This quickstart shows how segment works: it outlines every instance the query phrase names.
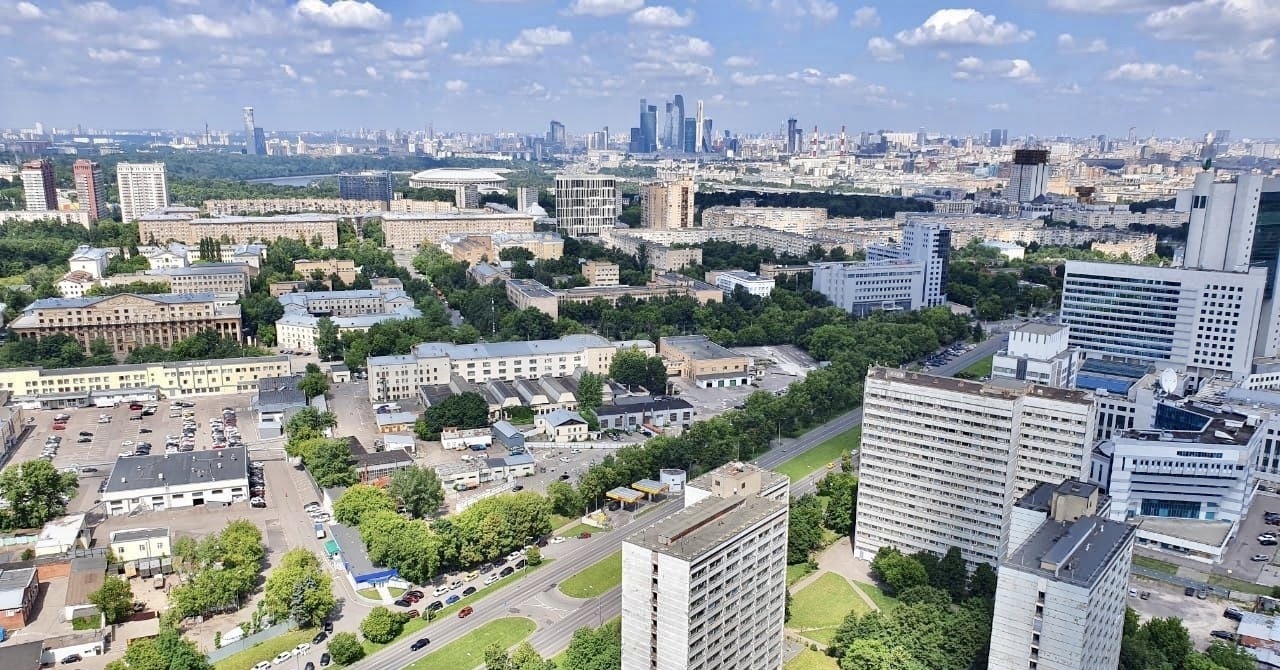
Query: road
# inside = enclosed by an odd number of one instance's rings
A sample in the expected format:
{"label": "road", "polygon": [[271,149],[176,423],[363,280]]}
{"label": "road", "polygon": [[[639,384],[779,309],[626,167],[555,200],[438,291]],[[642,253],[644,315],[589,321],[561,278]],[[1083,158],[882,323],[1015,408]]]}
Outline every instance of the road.
{"label": "road", "polygon": [[[580,541],[581,548],[569,556],[558,559],[517,583],[473,603],[474,613],[466,619],[449,618],[433,623],[422,631],[432,642],[424,652],[413,652],[409,648],[415,639],[404,639],[351,666],[349,670],[372,670],[384,668],[404,668],[433,650],[451,642],[489,621],[508,616],[530,616],[530,609],[520,607],[543,592],[557,587],[562,581],[617,551],[626,537],[657,522],[683,506],[682,499],[676,498],[662,503],[655,509],[610,532],[596,534],[590,540]],[[620,589],[615,589],[600,597],[587,602],[559,620],[539,627],[529,640],[543,656],[553,655],[567,647],[574,631],[584,626],[596,626],[620,614]],[[829,439],[861,424],[863,414],[860,408],[833,419],[798,438],[785,440],[781,445],[756,459],[756,463],[766,468],[772,468],[813,448]],[[931,370],[930,374],[951,375],[994,353],[1003,346],[1003,337],[993,336],[948,364]],[[813,476],[793,484],[792,493],[798,495],[811,491],[814,486]]]}

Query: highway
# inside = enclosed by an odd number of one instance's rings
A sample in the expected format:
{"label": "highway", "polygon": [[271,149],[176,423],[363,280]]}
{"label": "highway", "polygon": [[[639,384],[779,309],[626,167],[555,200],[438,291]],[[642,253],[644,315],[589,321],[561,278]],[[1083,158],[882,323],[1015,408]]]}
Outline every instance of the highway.
{"label": "highway", "polygon": [[[528,606],[542,593],[556,588],[558,584],[583,569],[618,551],[625,538],[678,510],[684,504],[681,498],[673,498],[610,532],[595,534],[591,539],[575,541],[579,548],[568,556],[559,558],[521,580],[473,603],[474,613],[464,620],[451,616],[428,625],[419,636],[428,636],[432,643],[419,653],[408,649],[416,637],[401,640],[350,666],[350,670],[380,670],[386,668],[404,668],[489,621],[507,616],[530,616],[539,610]],[[530,643],[545,657],[554,655],[567,647],[574,631],[584,626],[593,627],[620,615],[620,589],[614,589],[603,596],[587,601],[557,621],[540,625],[530,638]],[[861,424],[863,413],[861,407],[828,421],[797,438],[784,440],[779,446],[757,458],[755,462],[765,468],[772,468],[813,448],[829,439]],[[946,365],[930,370],[928,374],[951,375],[994,353],[1003,346],[1003,336],[994,333],[990,338]],[[816,478],[812,475],[792,484],[792,493],[798,496],[813,490]],[[481,650],[477,650],[477,664]]]}

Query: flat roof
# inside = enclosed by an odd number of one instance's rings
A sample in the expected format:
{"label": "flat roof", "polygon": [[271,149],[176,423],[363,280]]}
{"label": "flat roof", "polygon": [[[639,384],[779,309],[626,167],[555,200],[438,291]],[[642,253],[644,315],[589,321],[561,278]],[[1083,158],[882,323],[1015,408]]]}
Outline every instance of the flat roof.
{"label": "flat roof", "polygon": [[1020,332],[1038,335],[1054,335],[1066,329],[1066,326],[1039,323],[1037,322],[1029,322],[1015,328],[1015,332]]}
{"label": "flat roof", "polygon": [[1070,523],[1047,520],[1002,565],[1026,572],[1031,572],[1059,581],[1090,588],[1103,576],[1102,571],[1131,540],[1136,528],[1126,523],[1089,516]]}
{"label": "flat roof", "polygon": [[688,506],[645,529],[633,534],[626,539],[628,543],[684,560],[690,561],[718,547],[722,542],[773,515],[784,512],[787,507],[787,502],[752,496],[727,499],[713,496]]}
{"label": "flat roof", "polygon": [[45,298],[36,300],[25,308],[24,312],[41,309],[71,309],[88,307],[123,296],[127,296],[164,304],[187,304],[213,302],[217,299],[214,293],[203,293],[173,294],[140,294],[126,293],[101,296],[73,298]]}
{"label": "flat roof", "polygon": [[388,413],[375,413],[375,423],[379,426],[397,425],[416,422],[417,418],[416,414],[412,412],[392,412]]}
{"label": "flat roof", "polygon": [[303,379],[303,375],[293,375],[280,377],[266,377],[259,379],[257,383],[258,391],[258,406],[271,405],[305,405],[307,401],[305,393],[299,389],[299,385]]}
{"label": "flat roof", "polygon": [[530,298],[552,298],[556,295],[550,288],[534,279],[522,279],[514,278],[507,281],[507,286]]}
{"label": "flat roof", "polygon": [[600,407],[596,411],[597,417],[612,416],[639,413],[649,414],[689,409],[693,407],[689,402],[681,398],[674,398],[668,401],[644,400],[638,402],[622,403]]}
{"label": "flat roof", "polygon": [[375,468],[384,469],[388,467],[409,467],[413,465],[413,459],[401,449],[393,449],[377,452],[368,452],[353,455],[356,469],[369,468]]}
{"label": "flat roof", "polygon": [[617,487],[605,493],[605,497],[614,500],[627,503],[634,503],[644,499],[646,493],[627,487]]}
{"label": "flat roof", "polygon": [[149,539],[159,537],[169,537],[171,530],[167,527],[155,527],[151,528],[143,528],[122,530],[111,533],[109,543],[128,542]]}
{"label": "flat roof", "polygon": [[661,337],[659,345],[663,349],[669,346],[696,360],[710,360],[728,358],[745,358],[745,356],[736,353],[702,335],[689,335],[687,336],[677,336]]}
{"label": "flat roof", "polygon": [[367,550],[358,530],[341,524],[333,523],[328,528],[330,536],[337,544],[344,560],[348,565],[349,572],[356,577],[367,575],[382,571],[382,569],[375,566],[369,557]]}
{"label": "flat roof", "polygon": [[611,347],[610,341],[597,335],[583,334],[566,335],[559,339],[468,344],[462,345],[443,342],[422,343],[414,347],[414,355],[418,357],[447,357],[458,360],[467,360],[505,357],[577,353],[589,347]]}
{"label": "flat roof", "polygon": [[85,605],[90,604],[88,599],[90,595],[101,587],[105,580],[105,573],[107,566],[106,557],[102,555],[76,558],[72,559],[68,585],[64,603],[68,606]]}
{"label": "flat roof", "polygon": [[1150,517],[1141,517],[1137,526],[1139,530],[1181,539],[1219,548],[1224,547],[1235,523],[1224,520],[1208,520]]}
{"label": "flat roof", "polygon": [[35,670],[40,667],[44,646],[44,640],[36,640],[27,642],[0,645],[0,667],[10,670]]}
{"label": "flat roof", "polygon": [[0,610],[17,609],[21,607],[23,592],[28,585],[36,578],[36,568],[17,568],[0,570]]}
{"label": "flat roof", "polygon": [[117,493],[133,492],[153,488],[224,482],[232,483],[238,480],[247,481],[247,450],[243,447],[230,447],[221,449],[138,456],[118,457],[104,491],[104,497]]}
{"label": "flat roof", "polygon": [[710,492],[714,476],[726,476],[739,477],[745,472],[759,472],[761,476],[761,491],[766,492],[779,486],[789,485],[790,481],[788,476],[762,467],[754,463],[745,461],[735,461],[725,464],[703,474],[687,482],[686,486]]}
{"label": "flat roof", "polygon": [[936,388],[975,395],[1001,395],[1009,399],[1018,396],[1038,396],[1060,401],[1084,404],[1093,404],[1089,393],[1082,391],[1063,389],[998,378],[989,382],[976,382],[918,372],[903,371],[896,368],[874,367],[868,371],[868,378],[908,384],[923,387]]}

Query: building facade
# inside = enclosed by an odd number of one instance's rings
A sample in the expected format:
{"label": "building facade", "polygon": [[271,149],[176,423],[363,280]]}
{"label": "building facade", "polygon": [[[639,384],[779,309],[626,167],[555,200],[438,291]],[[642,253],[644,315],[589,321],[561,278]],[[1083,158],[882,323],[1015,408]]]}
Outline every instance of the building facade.
{"label": "building facade", "polygon": [[618,264],[604,261],[590,260],[582,265],[582,273],[587,280],[589,286],[617,286],[620,282],[620,270]]}
{"label": "building facade", "polygon": [[333,275],[337,275],[342,282],[349,285],[355,281],[358,269],[352,260],[339,259],[317,260],[300,259],[294,262],[293,268],[294,272],[298,273],[305,279],[311,278],[313,273],[319,271],[326,280]]}
{"label": "building facade", "polygon": [[854,544],[855,555],[870,561],[881,547],[893,546],[908,554],[926,550],[941,555],[955,545],[969,564],[998,563],[1005,554],[1006,517],[1013,502],[1040,483],[1087,478],[1096,412],[1088,394],[1021,383],[1011,384],[979,383],[885,368],[873,368],[867,374]]}
{"label": "building facade", "polygon": [[611,228],[616,225],[619,209],[616,178],[608,175],[585,175],[557,175],[555,179],[555,196],[558,225],[560,233],[575,237],[599,235],[602,229]]}
{"label": "building facade", "polygon": [[222,449],[141,456],[119,457],[100,496],[106,513],[111,516],[128,514],[136,510],[159,511],[247,501],[249,497],[248,456],[245,447],[230,447]]}
{"label": "building facade", "polygon": [[10,329],[18,338],[38,338],[60,333],[73,336],[87,349],[94,340],[103,339],[120,359],[140,346],[155,345],[168,349],[177,341],[207,330],[238,341],[243,341],[240,306],[220,304],[213,294],[155,295],[126,294],[99,297],[67,299],[38,299],[24,309],[23,314],[10,324]]}
{"label": "building facade", "polygon": [[441,249],[452,256],[454,260],[467,263],[473,267],[483,262],[497,262],[503,250],[510,248],[521,248],[529,251],[536,260],[557,259],[563,256],[564,240],[558,233],[551,231],[540,231],[536,232],[498,232],[490,234],[470,234],[462,233],[446,236],[439,244]]}
{"label": "building facade", "polygon": [[374,201],[382,203],[384,208],[394,197],[394,179],[390,171],[384,170],[366,170],[358,172],[343,172],[338,175],[339,194],[341,200]]}
{"label": "building facade", "polygon": [[110,212],[106,200],[106,189],[104,175],[101,167],[98,163],[84,159],[78,159],[73,165],[73,175],[79,208],[87,213],[90,219],[95,221],[109,216]]}
{"label": "building facade", "polygon": [[727,294],[731,294],[739,287],[743,288],[748,294],[758,297],[768,297],[776,286],[776,281],[744,270],[728,270],[707,272],[707,279],[723,290]]}
{"label": "building facade", "polygon": [[205,200],[202,204],[202,209],[211,216],[296,214],[305,213],[328,213],[349,216],[359,216],[388,210],[388,203],[383,201],[369,200],[347,200],[336,198],[246,198],[244,199],[215,199]]}
{"label": "building facade", "polygon": [[[249,294],[251,278],[257,274],[257,269],[251,265],[236,263],[209,263],[156,271],[169,281],[171,294],[193,294],[200,293],[233,294],[239,297]],[[142,279],[149,282],[154,275],[143,275]]]}
{"label": "building facade", "polygon": [[[747,384],[751,373],[751,360],[747,356],[736,353],[702,335],[661,337],[659,341],[659,353],[666,360],[669,375],[683,377],[698,386],[704,388],[742,386]],[[659,389],[648,389],[653,393],[658,393]]]}
{"label": "building facade", "polygon": [[428,213],[390,212],[381,216],[386,247],[393,249],[415,249],[424,244],[439,245],[446,237],[463,234],[533,233],[534,217],[526,214],[480,210],[480,211]]}
{"label": "building facade", "polygon": [[1048,191],[1049,167],[1048,163],[1049,151],[1040,149],[1020,149],[1014,151],[1009,181],[1005,191],[1005,197],[1020,203],[1031,202],[1044,195]]}
{"label": "building facade", "polygon": [[1007,347],[993,356],[991,377],[1023,380],[1042,385],[1060,388],[1075,388],[1076,374],[1082,361],[1081,353],[1069,347],[1068,327],[1036,323],[1027,323],[1009,332]]}
{"label": "building facade", "polygon": [[871,244],[866,246],[867,261],[910,261],[924,264],[925,270],[919,303],[925,307],[941,306],[946,303],[946,287],[949,280],[949,258],[951,246],[951,236],[950,229],[936,222],[909,220],[901,228],[901,245]]}
{"label": "building facade", "polygon": [[320,246],[336,247],[338,243],[337,225],[339,216],[329,214],[290,214],[274,216],[229,216],[198,219],[198,211],[193,208],[167,208],[138,217],[139,242],[145,244],[175,241],[195,246],[202,239],[228,240],[235,244],[258,241],[269,242],[282,238],[301,239],[310,243],[318,239]]}
{"label": "building facade", "polygon": [[100,401],[109,405],[124,397],[178,397],[194,395],[238,393],[255,390],[258,379],[289,375],[289,360],[287,356],[260,357],[122,365],[99,367],[47,369],[36,367],[0,370],[0,388],[12,393],[14,402],[26,407],[51,408],[92,406]]}
{"label": "building facade", "polygon": [[824,208],[760,207],[752,206],[714,206],[705,209],[702,216],[702,226],[709,228],[740,227],[761,227],[801,235],[807,235],[828,224],[828,211]]}
{"label": "building facade", "polygon": [[50,211],[59,209],[54,168],[52,163],[48,158],[24,162],[21,171],[25,201],[25,206],[28,211]]}
{"label": "building facade", "polygon": [[[123,222],[132,222],[157,209],[167,207],[169,202],[165,164],[161,163],[127,163],[123,162],[116,165],[119,195]],[[139,241],[145,243],[148,238],[141,236]]]}
{"label": "building facade", "polygon": [[925,263],[886,260],[882,261],[813,263],[813,289],[828,298],[832,303],[856,316],[865,316],[877,311],[919,310],[925,306],[921,301],[924,291],[926,271]]}
{"label": "building facade", "polygon": [[641,226],[646,228],[665,229],[692,228],[694,224],[696,185],[691,178],[683,180],[648,183],[643,186],[641,192]]}

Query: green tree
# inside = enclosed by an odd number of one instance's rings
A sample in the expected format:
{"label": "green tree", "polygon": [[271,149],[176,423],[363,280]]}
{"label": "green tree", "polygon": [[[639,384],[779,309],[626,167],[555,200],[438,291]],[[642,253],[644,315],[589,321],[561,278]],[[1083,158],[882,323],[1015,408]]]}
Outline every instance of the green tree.
{"label": "green tree", "polygon": [[11,530],[21,528],[39,528],[50,520],[66,513],[66,504],[63,499],[73,495],[78,485],[77,475],[73,473],[61,473],[47,460],[32,460],[5,468],[0,474],[0,498],[8,504],[0,512],[0,530]]}
{"label": "green tree", "polygon": [[904,555],[894,547],[881,547],[871,565],[871,573],[873,577],[885,584],[891,592],[898,593],[914,587],[929,585],[929,577],[924,567],[919,561],[912,557]]}
{"label": "green tree", "polygon": [[355,633],[341,632],[334,635],[327,646],[334,662],[338,665],[349,665],[363,658],[365,654],[364,649]]}
{"label": "green tree", "polygon": [[787,562],[792,565],[809,561],[813,551],[820,547],[822,536],[822,518],[823,514],[822,501],[810,494],[792,501],[789,523]]}
{"label": "green tree", "polygon": [[108,625],[114,625],[122,622],[129,617],[132,612],[133,595],[129,584],[120,578],[113,576],[109,576],[104,579],[102,586],[88,596],[89,602],[97,607],[104,616]]}
{"label": "green tree", "polygon": [[856,510],[857,478],[847,470],[843,471],[832,470],[818,484],[818,494],[828,498],[823,523],[824,527],[840,534],[852,536]]}
{"label": "green tree", "polygon": [[360,526],[366,517],[376,512],[381,511],[395,512],[396,503],[387,492],[380,488],[363,484],[357,484],[349,487],[333,505],[334,518],[340,523],[353,528]]}
{"label": "green tree", "polygon": [[122,661],[114,661],[106,667],[110,670],[122,668],[129,670],[212,670],[212,666],[194,644],[182,637],[174,627],[162,624],[157,637],[149,639],[139,639],[128,645]]}
{"label": "green tree", "polygon": [[968,570],[959,548],[954,546],[949,548],[947,552],[939,562],[937,578],[933,581],[935,586],[949,594],[956,603],[965,598],[967,592]]}
{"label": "green tree", "polygon": [[601,407],[603,402],[602,398],[603,380],[600,376],[590,372],[584,372],[578,381],[577,398],[580,411],[593,411]]}
{"label": "green tree", "polygon": [[539,565],[544,561],[540,550],[536,545],[528,549],[526,553],[526,560],[529,567],[535,567]]}
{"label": "green tree", "polygon": [[1233,644],[1228,644],[1218,640],[1213,640],[1205,653],[1206,657],[1215,664],[1226,670],[1254,670],[1257,665],[1257,659],[1244,648]]}
{"label": "green tree", "polygon": [[489,422],[489,409],[488,402],[476,392],[465,392],[447,397],[439,403],[427,408],[420,423],[415,428],[418,438],[426,440],[436,440],[445,427],[474,428],[486,426]]}
{"label": "green tree", "polygon": [[511,659],[506,649],[502,646],[496,643],[492,643],[485,648],[483,654],[485,670],[513,670]]}
{"label": "green tree", "polygon": [[333,594],[331,578],[312,551],[301,548],[295,548],[285,553],[279,566],[274,569],[265,583],[263,600],[267,612],[277,621],[290,617],[301,627],[305,628],[318,625],[326,619],[337,605]]}
{"label": "green tree", "polygon": [[321,487],[350,486],[358,481],[347,440],[343,439],[325,439],[318,441],[309,456],[304,457],[304,464]]}
{"label": "green tree", "polygon": [[975,568],[969,578],[967,589],[970,598],[994,599],[997,585],[997,575],[995,569],[987,563],[979,563]]}
{"label": "green tree", "polygon": [[342,358],[342,347],[337,326],[330,317],[324,316],[317,320],[317,332],[315,340],[315,344],[319,358],[327,361]]}
{"label": "green tree", "polygon": [[499,251],[498,258],[502,261],[509,261],[513,263],[526,263],[534,260],[535,257],[532,251],[521,247],[505,247]]}
{"label": "green tree", "polygon": [[434,469],[426,467],[413,467],[393,472],[387,491],[393,499],[399,500],[409,514],[416,519],[435,515],[443,504],[445,495],[442,484]]}
{"label": "green tree", "polygon": [[523,641],[512,654],[510,658],[510,666],[512,670],[556,670],[556,665],[552,662],[542,659],[533,647],[528,641]]}
{"label": "green tree", "polygon": [[610,366],[610,377],[620,384],[629,386],[636,385],[642,385],[647,379],[647,368],[648,356],[638,348],[626,348],[618,351],[614,356]]}
{"label": "green tree", "polygon": [[1175,617],[1157,618],[1150,619],[1142,624],[1139,634],[1149,648],[1159,650],[1164,657],[1174,668],[1182,668],[1195,650],[1187,630],[1181,621]]}
{"label": "green tree", "polygon": [[323,395],[329,390],[330,386],[327,376],[322,372],[307,372],[299,384],[299,389],[304,392],[308,399]]}
{"label": "green tree", "polygon": [[617,620],[606,623],[598,629],[580,628],[574,632],[564,658],[562,670],[615,670],[621,666],[621,624]]}
{"label": "green tree", "polygon": [[403,614],[393,613],[384,606],[378,606],[373,608],[361,623],[360,630],[364,637],[371,642],[381,644],[390,642],[396,638],[401,632],[407,619]]}
{"label": "green tree", "polygon": [[584,504],[581,496],[572,486],[565,482],[556,481],[549,484],[547,488],[547,496],[553,513],[564,516],[576,516],[584,511]]}
{"label": "green tree", "polygon": [[925,666],[915,659],[910,652],[900,646],[891,646],[877,639],[856,640],[844,650],[840,662],[840,670],[927,670]]}

